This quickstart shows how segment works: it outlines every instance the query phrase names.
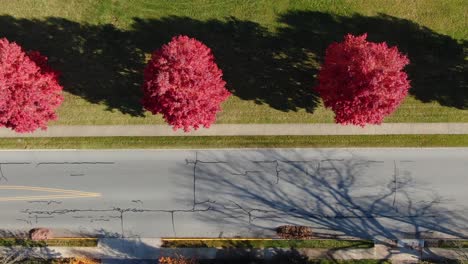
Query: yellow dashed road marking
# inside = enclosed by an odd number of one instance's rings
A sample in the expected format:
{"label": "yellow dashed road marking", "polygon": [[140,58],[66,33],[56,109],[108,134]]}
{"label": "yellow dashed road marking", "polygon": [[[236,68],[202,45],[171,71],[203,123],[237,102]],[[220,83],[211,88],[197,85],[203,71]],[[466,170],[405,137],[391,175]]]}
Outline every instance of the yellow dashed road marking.
{"label": "yellow dashed road marking", "polygon": [[3,185],[5,186],[0,185],[0,190],[12,190],[35,191],[39,191],[44,192],[55,193],[52,195],[22,196],[0,197],[0,202],[7,201],[13,201],[36,200],[62,199],[85,198],[100,197],[101,195],[100,193],[84,192],[83,191],[71,190],[52,188],[41,187],[31,186],[13,186]]}

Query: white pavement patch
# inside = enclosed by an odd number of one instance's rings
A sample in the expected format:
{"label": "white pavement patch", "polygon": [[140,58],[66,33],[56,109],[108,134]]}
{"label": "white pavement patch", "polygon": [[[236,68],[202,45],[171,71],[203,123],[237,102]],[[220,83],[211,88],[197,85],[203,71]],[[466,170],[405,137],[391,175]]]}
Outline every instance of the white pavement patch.
{"label": "white pavement patch", "polygon": [[333,124],[216,124],[207,129],[202,127],[199,130],[186,133],[181,130],[175,131],[169,126],[165,125],[100,125],[92,126],[88,125],[78,126],[50,126],[47,130],[21,134],[5,128],[0,128],[0,137],[8,138],[21,137],[103,137],[124,136],[128,137],[133,136],[256,136],[307,135],[381,135],[404,134],[468,134],[468,123],[386,123],[379,125],[370,125],[363,128],[358,126]]}

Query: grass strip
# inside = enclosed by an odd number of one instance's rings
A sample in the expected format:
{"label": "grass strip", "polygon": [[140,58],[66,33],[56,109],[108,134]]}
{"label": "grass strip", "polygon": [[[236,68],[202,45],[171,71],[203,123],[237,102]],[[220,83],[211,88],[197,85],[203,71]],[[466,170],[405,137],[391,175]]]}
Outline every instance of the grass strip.
{"label": "grass strip", "polygon": [[163,240],[163,247],[170,248],[324,248],[329,249],[352,248],[372,248],[374,245],[373,241],[367,240],[335,240],[331,239],[321,240],[286,240],[280,239],[276,240],[231,240],[227,239],[213,240],[194,240]]}
{"label": "grass strip", "polygon": [[[307,260],[302,256],[289,258],[288,257],[284,260],[289,262],[279,262],[275,259],[271,260],[267,260],[251,259],[248,258],[244,259],[240,258],[230,259],[221,259],[199,260],[196,261],[197,264],[267,264],[290,263],[315,264],[390,264],[390,261],[382,260],[365,259],[359,260],[339,260],[335,259],[331,260],[327,259],[321,259]],[[72,259],[59,259],[47,260],[33,259],[23,260],[24,261],[18,262],[21,264],[64,264],[79,263],[77,262],[72,262]],[[98,259],[91,263],[101,263]],[[460,262],[445,262],[448,263],[458,263]],[[422,262],[425,263],[432,263],[430,262]]]}
{"label": "grass strip", "polygon": [[87,262],[83,261],[80,262],[81,258],[75,259],[71,258],[61,258],[59,259],[26,259],[16,263],[21,264],[78,264],[82,263],[89,264],[97,264],[102,262],[99,260],[90,260],[86,259]]}
{"label": "grass strip", "polygon": [[286,257],[279,259],[266,260],[248,259],[234,259],[228,260],[230,259],[208,260],[200,260],[196,263],[203,264],[267,264],[290,263],[313,264],[390,264],[390,261],[382,260],[365,259],[359,260],[343,260],[333,259],[329,260],[329,259],[306,260],[306,258],[302,256],[297,256],[295,257]]}
{"label": "grass strip", "polygon": [[31,239],[7,238],[0,238],[0,246],[9,247],[13,246],[36,247],[44,247],[48,246],[63,247],[96,247],[99,240],[95,238],[63,239],[51,239],[39,241],[29,240]]}
{"label": "grass strip", "polygon": [[388,264],[392,263],[390,261],[382,260],[367,259],[359,260],[338,260],[332,259],[334,260],[323,259],[325,260],[310,260],[309,259],[308,264]]}
{"label": "grass strip", "polygon": [[162,149],[181,148],[240,148],[244,147],[257,148],[318,147],[464,147],[468,146],[468,135],[364,135],[330,136],[204,136],[196,137],[192,136],[188,137],[80,137],[58,138],[6,138],[0,139],[0,149],[123,149],[130,149],[134,148],[145,149],[164,148]]}
{"label": "grass strip", "polygon": [[16,263],[21,264],[68,264],[72,263],[70,259],[53,259],[49,260],[43,259],[25,259],[27,260],[23,260]]}
{"label": "grass strip", "polygon": [[468,240],[440,240],[436,241],[427,243],[426,241],[426,247],[443,248],[468,248]]}

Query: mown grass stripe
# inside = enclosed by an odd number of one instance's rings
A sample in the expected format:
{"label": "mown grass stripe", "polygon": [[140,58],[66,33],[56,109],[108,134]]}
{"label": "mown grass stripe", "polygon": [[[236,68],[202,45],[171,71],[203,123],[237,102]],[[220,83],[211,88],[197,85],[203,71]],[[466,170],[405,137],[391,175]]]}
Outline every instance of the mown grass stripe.
{"label": "mown grass stripe", "polygon": [[316,147],[468,147],[468,134],[464,135],[360,135],[338,136],[225,136],[227,137],[215,136],[185,137],[82,137],[60,138],[8,138],[0,139],[0,149],[145,149],[202,148],[265,148]]}
{"label": "mown grass stripe", "polygon": [[261,240],[263,239],[255,240],[232,240],[226,239],[216,240],[218,239],[210,240],[195,240],[189,239],[191,240],[163,240],[163,247],[172,248],[325,248],[329,249],[350,248],[372,248],[374,245],[373,241],[369,240],[345,240],[323,239],[299,240],[269,239]]}
{"label": "mown grass stripe", "polygon": [[65,238],[50,239],[46,240],[36,241],[28,239],[14,238],[0,238],[0,246],[9,247],[15,246],[34,247],[44,247],[48,246],[63,247],[96,247],[98,243],[98,238],[73,238],[69,239]]}

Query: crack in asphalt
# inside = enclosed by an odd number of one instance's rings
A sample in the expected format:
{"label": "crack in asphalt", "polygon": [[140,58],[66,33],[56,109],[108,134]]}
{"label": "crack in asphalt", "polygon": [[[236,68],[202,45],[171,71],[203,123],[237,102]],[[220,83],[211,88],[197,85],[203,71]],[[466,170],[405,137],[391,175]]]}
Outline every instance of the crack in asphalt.
{"label": "crack in asphalt", "polygon": [[109,219],[100,218],[96,219],[91,219],[90,221],[91,223],[96,222],[108,222],[111,220]]}
{"label": "crack in asphalt", "polygon": [[38,200],[36,201],[28,201],[28,203],[44,203],[48,205],[55,204],[62,204],[62,201],[57,201],[53,200],[47,201]]}
{"label": "crack in asphalt", "polygon": [[112,165],[116,163],[114,162],[88,162],[84,161],[86,162],[40,162],[36,164],[36,167],[38,167],[42,165]]}
{"label": "crack in asphalt", "polygon": [[31,220],[23,219],[16,219],[17,221],[21,221],[26,223],[27,224],[32,225],[32,224]]}
{"label": "crack in asphalt", "polygon": [[81,173],[77,173],[75,174],[70,174],[70,176],[74,177],[85,176],[85,174]]}
{"label": "crack in asphalt", "polygon": [[[392,214],[376,214],[364,212],[363,209],[359,209],[362,213],[360,216],[353,213],[348,214],[336,213],[332,215],[323,214],[315,214],[307,212],[301,212],[301,216],[298,218],[313,218],[318,219],[322,218],[329,219],[366,219],[389,218],[413,218],[422,217],[433,218],[437,215],[429,214],[414,214],[400,215],[396,216]],[[247,209],[234,201],[229,200],[235,207],[230,207],[225,205],[221,205],[224,210],[239,210],[247,216],[249,224],[252,224],[255,219],[274,218],[282,217],[280,215],[288,216],[287,214],[283,213],[281,209],[277,210],[278,209],[269,210],[254,208]],[[315,160],[276,160],[250,161],[254,163],[270,163],[275,164],[276,179],[276,184],[278,184],[282,170],[280,168],[280,162],[285,163],[306,163],[317,162],[316,170],[319,172],[321,168],[321,164],[325,162],[341,162],[345,159],[320,159]],[[230,173],[233,175],[245,176],[252,173],[261,173],[261,171],[245,170],[244,173]],[[363,164],[376,163],[380,164],[385,163],[385,161],[375,160],[363,160]],[[397,178],[397,173],[395,173],[394,185],[395,199],[393,203],[394,207],[396,204]],[[194,184],[196,181],[196,170],[197,158],[195,161],[190,163],[194,164],[193,178],[194,176]],[[266,214],[277,214],[264,217],[262,216],[254,216],[255,211]],[[194,196],[194,202],[196,197],[196,185],[193,186]],[[226,162],[215,162],[208,162],[211,163],[227,163]],[[214,204],[217,201],[207,201]],[[396,163],[395,165],[395,172],[396,170]],[[397,213],[399,211],[395,209]],[[220,213],[226,213],[225,211]]]}
{"label": "crack in asphalt", "polygon": [[394,195],[393,196],[393,200],[392,205],[395,211],[398,212],[398,208],[396,206],[397,190],[398,186],[397,180],[397,176],[399,172],[396,163],[395,159],[393,162],[394,164],[394,170],[393,177],[394,175],[393,181],[394,185],[392,190]]}
{"label": "crack in asphalt", "polygon": [[[45,210],[33,210],[27,209],[20,211],[33,217],[27,217],[36,219],[36,224],[38,219],[45,218],[52,218],[58,215],[63,215],[77,213],[93,213],[91,212],[109,213],[116,212],[120,214],[120,216],[105,216],[111,218],[116,218],[120,219],[121,231],[121,237],[125,237],[124,219],[124,215],[128,213],[166,213],[171,214],[172,222],[172,226],[175,237],[176,233],[176,228],[174,218],[175,213],[189,213],[202,212],[213,211],[213,207],[209,207],[204,209],[189,209],[185,210],[183,209],[173,210],[151,209],[126,208],[124,209],[120,208],[104,209],[63,209],[47,211]],[[90,220],[90,222],[97,221],[105,221],[102,215],[101,218],[94,218]],[[71,216],[74,218],[84,218],[86,217],[75,216]],[[46,215],[46,217],[41,217],[38,215]],[[30,221],[27,223],[31,223]],[[102,220],[95,220],[100,219]]]}
{"label": "crack in asphalt", "polygon": [[247,176],[248,174],[257,173],[262,173],[262,171],[251,171],[248,170],[244,171],[244,173],[231,173],[233,172],[229,173],[232,175],[243,176]]}
{"label": "crack in asphalt", "polygon": [[196,194],[196,184],[197,178],[196,174],[197,170],[197,167],[199,163],[206,164],[227,164],[227,162],[219,161],[203,161],[198,159],[198,152],[195,152],[195,159],[193,160],[185,159],[186,163],[186,165],[193,164],[193,190],[193,205],[192,210],[195,210],[197,205],[203,204],[206,203],[214,203],[215,201],[208,200],[200,202],[197,201]]}
{"label": "crack in asphalt", "polygon": [[372,219],[389,218],[394,219],[417,218],[422,217],[429,218],[436,218],[438,214],[411,214],[403,215],[381,214],[372,214],[354,215],[340,214],[330,215],[322,214],[300,213],[303,215],[298,217],[300,218],[304,218],[325,219]]}
{"label": "crack in asphalt", "polygon": [[8,180],[4,175],[2,168],[2,164],[0,162],[0,181],[5,180],[3,181],[8,181]]}
{"label": "crack in asphalt", "polygon": [[278,184],[280,179],[280,174],[281,170],[279,168],[280,165],[279,164],[280,161],[276,160],[270,160],[272,161],[265,160],[267,161],[252,161],[255,163],[260,163],[258,164],[265,163],[274,163],[275,165],[276,180],[276,184]]}
{"label": "crack in asphalt", "polygon": [[[219,203],[215,200],[208,199],[203,201],[197,201],[197,182],[200,164],[227,164],[230,162],[222,161],[203,161],[198,158],[198,152],[195,152],[195,160],[185,159],[186,165],[193,165],[192,173],[193,181],[192,192],[193,190],[193,203],[191,209],[179,209],[171,210],[139,208],[124,208],[116,207],[109,209],[71,209],[49,210],[41,210],[25,209],[20,212],[29,215],[29,218],[34,218],[37,224],[39,218],[51,218],[60,215],[87,213],[118,213],[118,216],[99,216],[101,217],[88,216],[89,222],[108,222],[112,219],[120,219],[120,236],[125,237],[125,216],[133,213],[137,214],[152,213],[166,213],[171,215],[171,219],[172,231],[175,237],[177,235],[176,222],[176,214],[183,213],[203,213],[216,212],[227,215],[234,212],[247,216],[249,225],[252,225],[256,219],[272,219],[284,217],[293,217],[305,219],[369,219],[386,218],[399,219],[421,217],[433,218],[437,215],[423,213],[415,214],[410,213],[405,215],[399,213],[396,207],[397,185],[398,168],[394,160],[393,194],[393,208],[398,215],[382,213],[373,213],[365,212],[365,209],[359,208],[360,213],[343,213],[338,212],[330,215],[323,213],[312,213],[305,210],[297,209],[291,209],[287,212],[283,209],[270,205],[271,209],[249,208],[233,200],[228,200],[230,205]],[[306,163],[317,162],[317,174],[320,171],[322,162],[327,162],[344,161],[344,159],[326,159],[318,160],[289,160],[291,161],[277,160],[250,161],[256,163],[274,164],[276,176],[276,185],[280,180],[280,173],[284,171],[281,167],[281,163],[289,164],[294,163]],[[254,170],[246,170],[242,173],[229,173],[233,175],[246,176],[249,174],[260,173],[264,171]],[[66,162],[64,163],[38,163],[37,167],[42,164],[89,164],[88,162],[72,163]],[[52,201],[30,201],[30,203],[46,203],[49,205],[53,203],[59,204],[62,202]],[[143,200],[132,200],[130,202],[143,206]],[[17,219],[19,221],[23,221],[31,225],[31,220]],[[377,161],[369,160],[368,163],[383,163],[383,161]],[[74,218],[81,219],[86,218],[86,216],[71,216]],[[91,164],[100,164],[103,162],[94,162]],[[200,208],[201,205],[206,205],[204,208]],[[240,218],[232,215],[231,218]],[[107,164],[115,164],[113,163],[104,163]]]}
{"label": "crack in asphalt", "polygon": [[39,219],[50,219],[54,217],[50,216],[45,216],[41,217],[37,215],[33,215],[35,216],[30,216],[27,218],[36,220],[34,221],[37,225]]}
{"label": "crack in asphalt", "polygon": [[340,162],[344,161],[344,159],[323,159],[319,161],[324,162],[338,162],[336,161]]}
{"label": "crack in asphalt", "polygon": [[[259,209],[254,208],[248,209],[246,209],[239,204],[231,200],[228,200],[235,205],[235,208],[237,208],[241,210],[248,216],[248,220],[249,224],[252,224],[254,220],[258,218],[259,217],[256,217],[252,216],[253,211],[254,212],[269,213],[274,211]],[[222,205],[224,209],[232,209],[234,208],[230,208],[224,205]]]}
{"label": "crack in asphalt", "polygon": [[[108,222],[112,219],[119,219],[121,227],[121,237],[125,237],[125,215],[129,213],[167,213],[171,215],[171,223],[174,236],[177,236],[175,220],[175,214],[180,213],[200,213],[217,212],[227,214],[234,210],[242,213],[247,216],[249,225],[252,225],[256,219],[274,219],[292,215],[281,210],[268,210],[256,208],[246,208],[235,201],[229,200],[233,206],[221,205],[225,211],[220,210],[211,206],[203,209],[185,209],[173,210],[151,209],[123,208],[101,209],[64,209],[47,211],[45,210],[33,210],[27,209],[22,211],[22,213],[28,214],[30,219],[34,219],[37,225],[39,219],[48,219],[53,218],[57,215],[64,215],[76,213],[89,213],[93,212],[106,213],[118,212],[120,216],[102,216],[98,217],[88,216],[73,216],[71,217],[79,219],[88,218],[92,222]],[[294,214],[293,216],[297,218],[306,219],[373,219],[386,218],[399,219],[425,217],[426,218],[436,218],[437,214],[411,214],[403,215],[381,214],[370,214],[364,213],[363,215],[347,214],[337,214],[333,215],[321,214],[314,214],[309,212],[292,209],[288,211]],[[32,225],[32,220],[16,219],[22,221]],[[255,216],[255,213],[268,214],[267,216]]]}
{"label": "crack in asphalt", "polygon": [[121,231],[121,236],[122,238],[125,237],[124,222],[124,215],[123,211],[120,211],[120,216],[118,218],[120,219]]}
{"label": "crack in asphalt", "polygon": [[4,174],[2,167],[4,167],[1,165],[19,165],[32,164],[29,162],[0,162],[0,182],[3,181],[1,180],[8,181],[8,179]]}

